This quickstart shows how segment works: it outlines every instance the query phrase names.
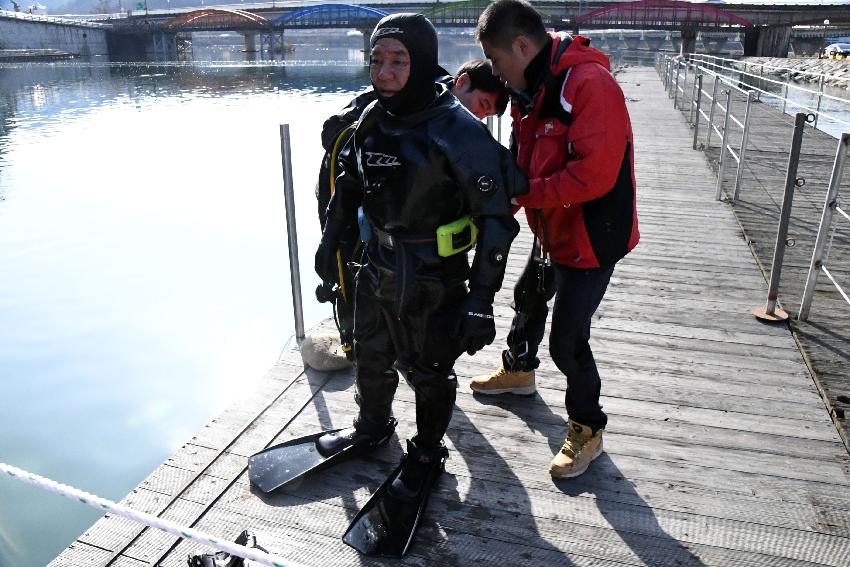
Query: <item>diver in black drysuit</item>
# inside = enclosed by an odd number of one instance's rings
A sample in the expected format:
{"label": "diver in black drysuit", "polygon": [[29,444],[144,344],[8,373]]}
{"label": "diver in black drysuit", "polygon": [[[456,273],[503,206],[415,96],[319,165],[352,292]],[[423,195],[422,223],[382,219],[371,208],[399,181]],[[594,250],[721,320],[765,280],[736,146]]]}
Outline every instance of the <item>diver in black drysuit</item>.
{"label": "diver in black drysuit", "polygon": [[[335,321],[339,331],[342,348],[348,358],[353,360],[354,282],[357,266],[362,250],[361,237],[355,211],[340,234],[338,249],[340,254],[340,264],[333,280],[321,284],[316,291],[317,300],[322,303],[329,302],[333,304]],[[315,192],[317,200],[320,227],[324,230],[327,208],[334,190],[332,179],[339,152],[350,138],[356,124],[366,107],[378,98],[377,94],[372,88],[354,98],[340,113],[331,116],[324,122],[321,134],[321,142],[325,152],[323,156]],[[457,79],[442,67],[437,67],[435,81],[442,84],[451,91]]]}
{"label": "diver in black drysuit", "polygon": [[[465,109],[444,86],[434,84],[437,55],[436,32],[422,15],[396,14],[382,19],[371,37],[372,46],[383,37],[401,40],[410,55],[410,77],[402,89],[390,97],[381,96],[365,110],[353,135],[340,154],[340,173],[329,205],[322,239],[316,254],[316,271],[324,281],[332,281],[337,270],[336,253],[341,236],[360,206],[371,233],[356,280],[354,342],[356,369],[356,395],[359,411],[354,427],[326,435],[316,442],[320,452],[329,455],[353,445],[373,447],[390,436],[395,425],[390,407],[399,381],[394,365],[408,369],[407,378],[415,391],[417,435],[410,440],[401,471],[391,482],[391,492],[416,500],[426,493],[440,472],[447,453],[442,441],[451,417],[456,394],[456,378],[452,371],[455,360],[464,350],[472,354],[495,339],[492,299],[502,283],[509,247],[519,228],[511,212],[510,197],[527,192],[527,181],[516,169],[510,152],[495,141],[484,125]],[[470,214],[478,229],[475,258],[470,268],[465,252],[442,257],[437,251],[437,229]],[[458,236],[458,248],[469,235],[468,230]]]}

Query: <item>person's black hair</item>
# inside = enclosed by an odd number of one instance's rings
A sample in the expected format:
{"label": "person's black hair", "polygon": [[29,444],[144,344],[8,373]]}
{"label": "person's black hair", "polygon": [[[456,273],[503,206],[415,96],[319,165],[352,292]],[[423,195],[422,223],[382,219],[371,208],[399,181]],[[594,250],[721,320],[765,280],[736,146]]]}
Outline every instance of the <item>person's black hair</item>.
{"label": "person's black hair", "polygon": [[480,16],[475,31],[475,39],[480,42],[485,41],[498,48],[510,50],[513,40],[518,36],[523,34],[539,46],[544,45],[548,37],[540,14],[527,2],[523,0],[496,0],[485,9]]}
{"label": "person's black hair", "polygon": [[497,114],[500,115],[505,111],[509,98],[509,92],[506,84],[493,74],[491,65],[488,61],[481,59],[474,59],[464,63],[460,66],[455,74],[456,79],[462,74],[466,73],[470,81],[470,90],[478,89],[484,92],[497,94],[496,105]]}

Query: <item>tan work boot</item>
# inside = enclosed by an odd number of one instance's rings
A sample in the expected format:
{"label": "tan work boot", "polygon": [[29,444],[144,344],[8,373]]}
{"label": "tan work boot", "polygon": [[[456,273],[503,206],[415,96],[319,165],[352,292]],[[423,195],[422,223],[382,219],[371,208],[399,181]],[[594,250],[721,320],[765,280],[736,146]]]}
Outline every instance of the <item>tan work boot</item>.
{"label": "tan work boot", "polygon": [[599,429],[594,435],[590,426],[584,426],[569,418],[568,423],[568,435],[561,449],[555,456],[550,464],[549,471],[552,477],[558,479],[574,478],[584,473],[592,461],[598,457],[603,451],[603,443],[602,436],[604,429]]}
{"label": "tan work boot", "polygon": [[514,371],[506,370],[503,363],[496,371],[488,375],[484,375],[473,377],[470,386],[474,392],[484,394],[496,394],[511,393],[519,395],[530,395],[536,393],[535,374],[534,370],[526,371]]}

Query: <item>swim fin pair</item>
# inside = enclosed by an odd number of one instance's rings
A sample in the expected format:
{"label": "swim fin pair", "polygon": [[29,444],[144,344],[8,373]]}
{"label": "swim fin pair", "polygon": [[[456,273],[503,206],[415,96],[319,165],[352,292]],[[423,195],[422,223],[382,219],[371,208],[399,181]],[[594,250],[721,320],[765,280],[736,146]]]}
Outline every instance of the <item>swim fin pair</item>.
{"label": "swim fin pair", "polygon": [[[443,470],[449,451],[442,445],[436,449],[419,448],[413,441],[407,441],[407,452],[401,462],[358,513],[344,534],[343,541],[363,554],[402,557],[410,546],[427,504],[432,487]],[[358,433],[352,428],[322,432],[292,440],[269,448],[249,458],[249,480],[263,492],[270,492],[309,473],[325,469],[346,459],[365,454],[388,442],[394,431],[396,420],[390,419],[385,435],[378,439]]]}
{"label": "swim fin pair", "polygon": [[387,443],[394,432],[397,422],[394,418],[390,418],[383,433],[377,438],[358,432],[355,427],[325,431],[291,440],[266,449],[250,457],[248,464],[250,482],[265,493],[269,493],[311,472],[317,472],[347,459],[368,453],[378,447]]}

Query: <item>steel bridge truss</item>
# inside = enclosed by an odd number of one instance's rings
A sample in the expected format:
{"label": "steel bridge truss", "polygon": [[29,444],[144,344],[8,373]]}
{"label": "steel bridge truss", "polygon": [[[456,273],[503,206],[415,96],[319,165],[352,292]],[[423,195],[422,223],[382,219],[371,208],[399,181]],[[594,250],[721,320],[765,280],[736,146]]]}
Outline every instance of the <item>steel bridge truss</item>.
{"label": "steel bridge truss", "polygon": [[708,28],[712,29],[751,26],[749,21],[736,15],[713,6],[674,0],[641,0],[597,9],[581,15],[576,18],[577,23],[584,27],[652,28],[657,29]]}
{"label": "steel bridge truss", "polygon": [[336,4],[331,3],[313,6],[285,14],[272,21],[273,27],[277,29],[320,28],[350,28],[371,31],[380,19],[388,15],[388,13],[374,8],[344,4]]}
{"label": "steel bridge truss", "polygon": [[177,17],[162,24],[162,29],[173,31],[217,31],[222,30],[245,31],[264,31],[272,29],[272,22],[266,18],[248,11],[216,8],[208,8],[190,12]]}

